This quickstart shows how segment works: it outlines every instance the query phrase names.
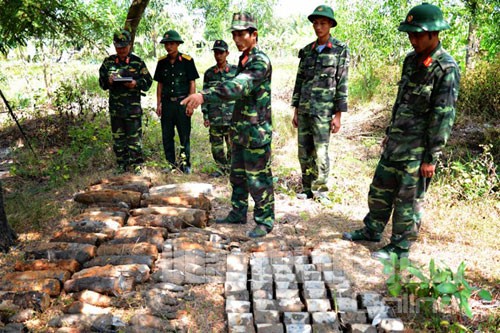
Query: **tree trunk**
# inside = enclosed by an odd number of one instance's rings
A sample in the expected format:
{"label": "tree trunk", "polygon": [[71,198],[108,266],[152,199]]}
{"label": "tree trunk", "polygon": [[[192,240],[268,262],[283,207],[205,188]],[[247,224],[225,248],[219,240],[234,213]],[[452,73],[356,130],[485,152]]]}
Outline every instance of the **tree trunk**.
{"label": "tree trunk", "polygon": [[465,67],[468,69],[474,68],[474,58],[477,53],[478,53],[479,49],[479,40],[477,36],[477,25],[473,23],[473,21],[469,23],[468,35],[467,40],[466,63]]}
{"label": "tree trunk", "polygon": [[131,43],[133,49],[133,45],[136,31],[141,19],[146,7],[148,6],[149,0],[133,0],[128,12],[125,24],[125,29],[131,32],[131,38],[132,36]]}
{"label": "tree trunk", "polygon": [[0,181],[0,252],[8,252],[11,246],[15,244],[17,239],[17,235],[13,229],[9,226],[6,215],[4,207],[4,202],[2,186]]}
{"label": "tree trunk", "polygon": [[478,1],[474,0],[465,1],[467,9],[468,8],[470,16],[470,20],[468,30],[467,40],[466,61],[465,68],[468,69],[473,67],[473,59],[476,52],[477,54],[479,47],[479,41],[477,35],[477,13]]}

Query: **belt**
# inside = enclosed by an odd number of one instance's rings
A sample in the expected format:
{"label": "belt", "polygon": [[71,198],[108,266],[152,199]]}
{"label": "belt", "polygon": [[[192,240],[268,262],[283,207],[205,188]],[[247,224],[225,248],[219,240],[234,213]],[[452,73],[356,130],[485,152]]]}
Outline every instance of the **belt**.
{"label": "belt", "polygon": [[182,99],[186,98],[186,96],[180,96],[176,97],[166,97],[169,101],[174,102],[184,100]]}

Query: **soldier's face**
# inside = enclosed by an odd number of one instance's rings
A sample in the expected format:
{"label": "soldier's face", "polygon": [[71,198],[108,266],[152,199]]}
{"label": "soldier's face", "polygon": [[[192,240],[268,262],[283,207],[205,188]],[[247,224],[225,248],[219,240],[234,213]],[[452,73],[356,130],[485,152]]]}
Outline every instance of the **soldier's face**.
{"label": "soldier's face", "polygon": [[167,42],[163,45],[165,45],[165,50],[166,50],[168,54],[174,54],[174,55],[178,53],[178,49],[179,43],[177,42]]}
{"label": "soldier's face", "polygon": [[323,17],[318,17],[313,20],[313,26],[316,36],[320,39],[326,37],[330,35],[330,30],[332,26],[332,22],[330,19]]}
{"label": "soldier's face", "polygon": [[251,33],[247,30],[243,30],[239,31],[232,31],[232,33],[233,39],[239,51],[243,52],[247,52],[251,50],[256,44],[257,40],[257,31],[255,31]]}
{"label": "soldier's face", "polygon": [[214,50],[214,57],[218,65],[223,65],[226,61],[227,55],[230,53],[227,51]]}
{"label": "soldier's face", "polygon": [[127,57],[130,51],[130,45],[128,45],[124,47],[115,47],[116,52],[119,58],[123,60],[124,59]]}
{"label": "soldier's face", "polygon": [[408,32],[408,37],[411,44],[417,54],[429,54],[436,46],[439,41],[437,32]]}

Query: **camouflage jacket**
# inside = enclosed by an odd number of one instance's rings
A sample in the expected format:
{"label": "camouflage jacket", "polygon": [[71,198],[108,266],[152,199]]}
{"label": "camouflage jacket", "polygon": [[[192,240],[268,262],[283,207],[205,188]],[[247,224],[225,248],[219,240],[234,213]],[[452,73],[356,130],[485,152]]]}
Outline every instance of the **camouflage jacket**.
{"label": "camouflage jacket", "polygon": [[[209,120],[212,125],[230,125],[235,102],[233,101],[225,101],[221,103],[206,103],[202,104],[202,109],[204,120]],[[237,72],[237,66],[228,64],[227,63],[225,68],[222,72],[217,65],[211,67],[204,73],[203,89],[206,89],[217,86],[221,82],[234,78]]]}
{"label": "camouflage jacket", "polygon": [[317,49],[317,42],[312,43],[300,50],[299,55],[300,60],[292,99],[292,106],[298,108],[299,114],[305,114],[331,117],[334,113],[347,111],[347,101],[348,89],[347,85],[348,77],[348,71],[350,56],[347,45],[330,36],[329,40],[324,48],[320,53]]}
{"label": "camouflage jacket", "polygon": [[[102,89],[110,91],[109,96],[109,110],[112,115],[125,116],[142,112],[140,101],[141,97],[141,91],[148,91],[152,84],[152,78],[144,62],[137,56],[131,53],[127,57],[124,61],[120,61],[116,54],[108,57],[104,60],[99,70],[99,84]],[[123,77],[132,77],[137,83],[136,87],[132,89],[126,88],[122,82],[115,82],[110,86],[108,79],[111,74]]]}
{"label": "camouflage jacket", "polygon": [[233,79],[223,82],[215,87],[208,88],[201,92],[204,96],[205,103],[219,103],[225,101],[236,100],[232,119],[231,132],[232,142],[248,148],[257,148],[271,143],[272,135],[271,104],[271,84],[272,68],[270,60],[267,55],[256,46],[247,55],[243,53],[240,57],[237,70],[237,74]]}
{"label": "camouflage jacket", "polygon": [[458,66],[452,57],[439,44],[429,57],[419,64],[417,60],[417,54],[413,52],[409,53],[405,58],[396,101],[393,107],[391,121],[386,131],[388,138],[383,154],[384,158],[394,161],[419,160],[428,163],[435,164],[450,134],[455,117],[455,105],[458,95],[460,75]]}

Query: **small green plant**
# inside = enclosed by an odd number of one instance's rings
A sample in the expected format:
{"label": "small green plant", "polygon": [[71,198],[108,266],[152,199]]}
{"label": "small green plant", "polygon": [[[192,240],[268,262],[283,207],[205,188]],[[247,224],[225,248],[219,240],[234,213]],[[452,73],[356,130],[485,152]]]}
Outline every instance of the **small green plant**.
{"label": "small green plant", "polygon": [[[413,265],[408,258],[402,258],[398,260],[397,255],[392,252],[390,260],[381,260],[384,266],[383,272],[389,276],[386,282],[388,289],[390,295],[394,297],[405,295],[414,299],[417,303],[417,308],[425,319],[431,319],[436,328],[443,326],[443,322],[437,314],[437,310],[444,309],[458,303],[459,310],[468,317],[472,319],[472,311],[469,304],[469,300],[473,292],[477,290],[468,283],[465,278],[465,264],[462,262],[454,273],[449,267],[441,268],[436,266],[433,259],[430,261],[427,274],[420,268]],[[492,300],[491,294],[485,290],[479,290],[477,296],[485,300]],[[453,327],[458,327],[458,323]]]}
{"label": "small green plant", "polygon": [[471,200],[481,198],[487,195],[499,195],[500,189],[500,179],[495,161],[491,151],[493,145],[481,145],[483,152],[476,156],[469,155],[463,159],[451,162],[448,172],[450,184],[459,199],[464,200]]}

